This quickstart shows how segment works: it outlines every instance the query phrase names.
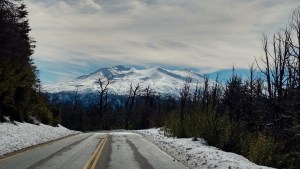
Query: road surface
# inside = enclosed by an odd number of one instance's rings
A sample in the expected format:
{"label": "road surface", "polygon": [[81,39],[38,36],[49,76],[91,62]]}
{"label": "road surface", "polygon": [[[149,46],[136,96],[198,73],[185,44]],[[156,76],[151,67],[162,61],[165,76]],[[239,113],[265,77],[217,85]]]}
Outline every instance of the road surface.
{"label": "road surface", "polygon": [[132,133],[116,132],[111,132],[109,133],[84,133],[73,136],[28,150],[0,160],[0,168],[3,169],[86,169],[90,168],[95,169],[183,169],[187,168],[159,149],[151,143],[145,140],[141,136]]}

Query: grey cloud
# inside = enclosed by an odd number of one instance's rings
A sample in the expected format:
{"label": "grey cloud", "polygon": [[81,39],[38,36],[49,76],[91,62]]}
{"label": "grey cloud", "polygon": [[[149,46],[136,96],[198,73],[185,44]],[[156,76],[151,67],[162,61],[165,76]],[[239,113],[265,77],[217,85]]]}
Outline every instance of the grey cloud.
{"label": "grey cloud", "polygon": [[[213,69],[231,67],[233,63],[239,67],[247,67],[253,61],[253,57],[261,54],[260,38],[263,33],[271,33],[286,24],[290,11],[299,4],[296,0],[255,0],[251,1],[247,0],[146,0],[49,0],[42,1],[34,0],[28,0],[29,16],[31,26],[33,30],[31,34],[37,41],[37,47],[34,57],[39,59],[36,63],[41,67],[47,61],[55,61],[64,63],[61,70],[68,69],[76,70],[74,64],[83,67],[88,68],[96,62],[116,64],[123,63],[138,65],[157,64],[164,64],[188,67],[209,67]],[[47,66],[47,70],[52,69]]]}

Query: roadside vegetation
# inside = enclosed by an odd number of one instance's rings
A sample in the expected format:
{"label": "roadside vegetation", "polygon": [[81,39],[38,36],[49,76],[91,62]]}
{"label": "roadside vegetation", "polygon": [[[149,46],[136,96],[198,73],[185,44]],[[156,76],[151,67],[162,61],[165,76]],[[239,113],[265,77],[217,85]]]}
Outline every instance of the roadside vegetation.
{"label": "roadside vegetation", "polygon": [[208,82],[208,77],[204,85],[191,92],[191,80],[187,79],[186,83],[180,92],[181,97],[178,102],[180,106],[169,115],[165,122],[166,126],[171,129],[174,136],[181,137],[201,137],[208,141],[209,144],[220,148],[223,150],[233,152],[244,155],[254,162],[260,164],[280,168],[300,168],[300,6],[292,11],[288,25],[283,29],[279,29],[270,39],[265,35],[262,40],[262,57],[256,59],[250,68],[249,77],[244,80],[233,72],[231,77],[224,86],[217,83]]}

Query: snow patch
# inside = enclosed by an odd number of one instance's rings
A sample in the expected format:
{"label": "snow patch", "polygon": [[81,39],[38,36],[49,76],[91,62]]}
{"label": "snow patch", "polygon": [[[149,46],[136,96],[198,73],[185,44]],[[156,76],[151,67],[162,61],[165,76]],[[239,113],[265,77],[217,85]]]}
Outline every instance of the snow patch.
{"label": "snow patch", "polygon": [[201,169],[205,168],[228,169],[266,169],[270,167],[260,166],[255,164],[251,162],[243,156],[232,153],[222,151],[215,147],[209,146],[206,144],[205,140],[201,139],[201,138],[193,142],[191,138],[183,138],[181,139],[163,136],[159,129],[150,129],[146,130],[140,130],[132,131],[141,135],[151,142],[155,144],[161,149],[169,154],[174,158],[184,163],[190,168],[197,168]]}
{"label": "snow patch", "polygon": [[4,120],[7,122],[10,122],[10,120],[9,116],[4,116]]}
{"label": "snow patch", "polygon": [[38,125],[31,124],[27,123],[23,123],[15,122],[16,124],[9,123],[5,122],[7,123],[0,123],[0,156],[19,150],[35,145],[43,143],[60,138],[66,136],[79,133],[80,132],[70,130],[60,125],[57,126],[59,127],[54,127],[47,125],[42,124]]}

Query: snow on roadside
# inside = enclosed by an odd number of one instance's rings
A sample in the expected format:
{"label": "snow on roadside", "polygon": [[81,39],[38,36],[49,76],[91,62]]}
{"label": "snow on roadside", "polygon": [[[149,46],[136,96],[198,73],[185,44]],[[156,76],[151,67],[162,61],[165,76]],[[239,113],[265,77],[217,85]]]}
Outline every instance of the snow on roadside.
{"label": "snow on roadside", "polygon": [[205,168],[228,169],[265,169],[269,167],[266,167],[257,165],[251,162],[243,156],[232,153],[222,151],[217,148],[211,146],[207,146],[204,140],[200,139],[197,141],[192,141],[192,138],[181,139],[166,137],[160,134],[159,129],[149,129],[147,130],[140,130],[132,131],[143,136],[148,140],[157,145],[161,149],[171,155],[171,156],[187,165],[190,168],[201,168],[201,169]]}
{"label": "snow on roadside", "polygon": [[42,124],[38,125],[28,124],[30,123],[22,123],[16,122],[17,126],[11,123],[0,123],[0,156],[28,147],[42,143],[57,139],[66,136],[78,133],[80,132],[70,130],[60,125],[58,126],[60,127],[54,127]]}

